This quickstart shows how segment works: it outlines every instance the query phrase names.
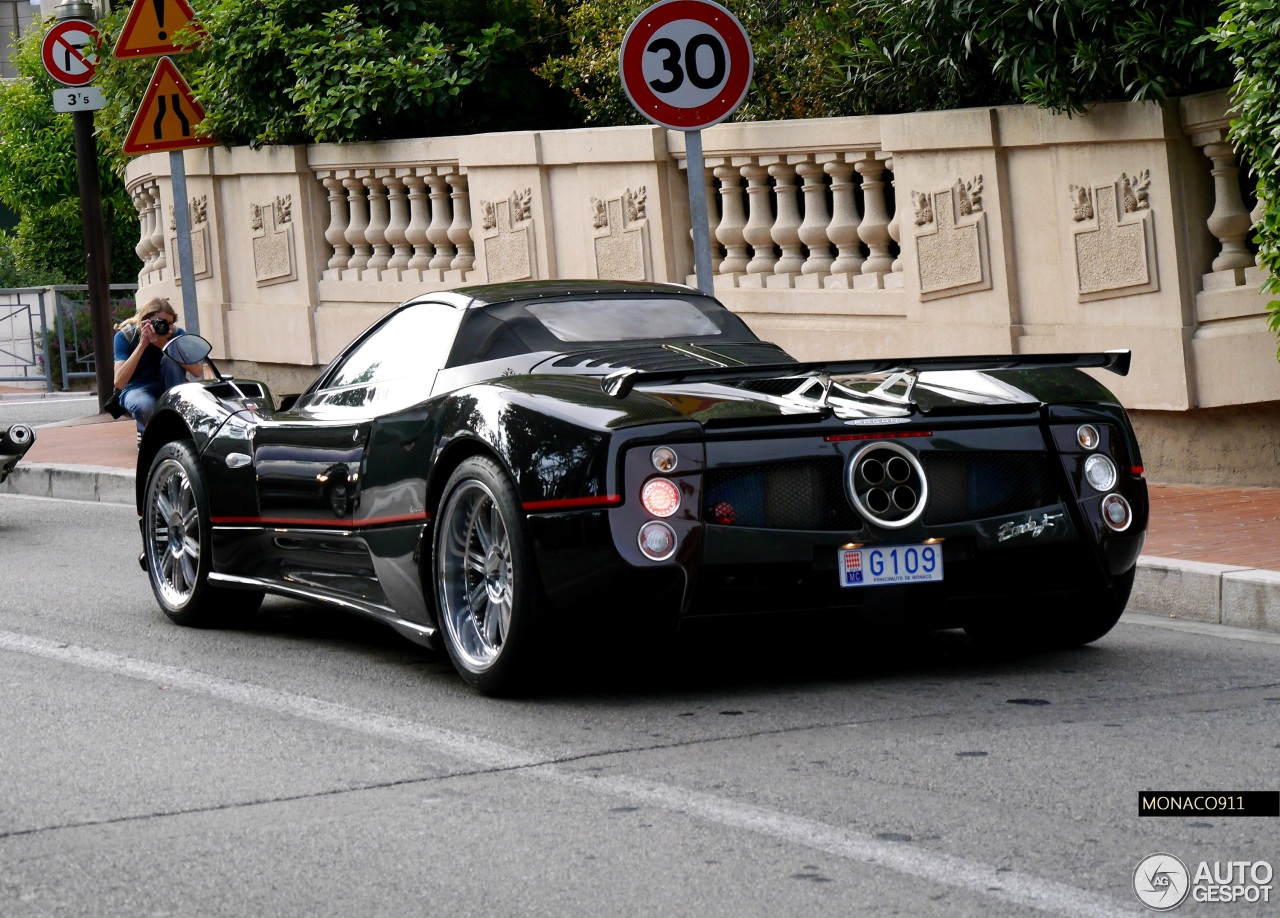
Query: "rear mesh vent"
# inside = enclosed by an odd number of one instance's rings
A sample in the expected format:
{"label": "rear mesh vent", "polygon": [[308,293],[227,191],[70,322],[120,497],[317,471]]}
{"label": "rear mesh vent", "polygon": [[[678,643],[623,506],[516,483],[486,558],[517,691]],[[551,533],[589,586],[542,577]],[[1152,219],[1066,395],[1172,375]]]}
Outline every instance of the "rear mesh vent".
{"label": "rear mesh vent", "polygon": [[1004,453],[944,453],[928,452],[920,456],[929,485],[929,499],[923,518],[925,525],[943,524],[983,518],[1033,509],[1059,501],[1047,455],[1043,453],[1008,452]]}
{"label": "rear mesh vent", "polygon": [[757,528],[836,531],[858,530],[864,525],[847,500],[843,482],[844,461],[836,456],[828,459],[781,462],[707,471],[704,516],[710,522]]}

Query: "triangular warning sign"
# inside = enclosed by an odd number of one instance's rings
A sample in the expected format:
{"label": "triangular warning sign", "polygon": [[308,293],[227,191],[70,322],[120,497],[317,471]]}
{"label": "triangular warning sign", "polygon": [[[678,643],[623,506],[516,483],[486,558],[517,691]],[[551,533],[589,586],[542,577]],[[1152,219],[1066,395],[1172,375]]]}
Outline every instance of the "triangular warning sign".
{"label": "triangular warning sign", "polygon": [[195,127],[204,120],[205,112],[171,60],[166,57],[160,59],[129,130],[123,149],[125,154],[132,155],[160,151],[184,149],[217,144],[213,138],[195,135]]}
{"label": "triangular warning sign", "polygon": [[191,50],[190,46],[174,44],[173,38],[182,29],[190,24],[203,36],[203,30],[187,0],[134,0],[125,24],[116,43],[113,54],[119,59],[186,53]]}

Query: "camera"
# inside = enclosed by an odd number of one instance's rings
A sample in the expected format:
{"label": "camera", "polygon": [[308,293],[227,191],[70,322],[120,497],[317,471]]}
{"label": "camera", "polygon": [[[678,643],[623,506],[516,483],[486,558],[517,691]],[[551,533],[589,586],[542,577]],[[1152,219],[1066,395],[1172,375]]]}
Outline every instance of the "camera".
{"label": "camera", "polygon": [[150,323],[155,333],[159,336],[164,336],[168,334],[170,330],[170,324],[168,320],[163,318],[152,319]]}

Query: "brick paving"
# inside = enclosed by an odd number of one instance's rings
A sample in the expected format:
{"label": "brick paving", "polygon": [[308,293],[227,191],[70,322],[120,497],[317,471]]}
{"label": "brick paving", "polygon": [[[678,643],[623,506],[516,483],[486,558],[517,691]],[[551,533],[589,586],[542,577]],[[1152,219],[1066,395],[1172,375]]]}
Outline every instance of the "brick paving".
{"label": "brick paving", "polygon": [[[1159,484],[1150,484],[1151,520],[1143,555],[1280,571],[1280,489]],[[107,415],[98,415],[41,427],[37,431],[37,440],[23,462],[97,466],[133,470],[136,462],[135,431],[130,419],[114,421]]]}
{"label": "brick paving", "polygon": [[116,421],[104,414],[39,427],[36,431],[36,441],[22,461],[28,463],[84,465],[134,470],[137,456],[136,443],[136,427],[133,421],[126,417]]}
{"label": "brick paving", "polygon": [[1232,565],[1280,571],[1280,489],[1154,484],[1149,487],[1152,512],[1144,555]]}

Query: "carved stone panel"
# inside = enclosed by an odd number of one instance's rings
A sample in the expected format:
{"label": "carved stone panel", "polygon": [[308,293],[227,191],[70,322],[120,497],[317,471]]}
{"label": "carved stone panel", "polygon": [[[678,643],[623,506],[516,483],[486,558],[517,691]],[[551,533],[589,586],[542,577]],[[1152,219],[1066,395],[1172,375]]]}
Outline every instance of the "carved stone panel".
{"label": "carved stone panel", "polygon": [[1123,173],[1118,181],[1090,187],[1071,185],[1068,190],[1072,207],[1074,260],[1076,269],[1078,301],[1082,302],[1159,290],[1155,256],[1155,241],[1147,192],[1150,183],[1149,172],[1144,170],[1132,176]]}
{"label": "carved stone panel", "polygon": [[537,275],[532,220],[532,190],[527,188],[522,192],[517,190],[505,200],[496,202],[481,200],[484,257],[488,281],[493,282],[533,279]]}
{"label": "carved stone panel", "polygon": [[263,205],[251,204],[251,227],[254,234],[252,241],[255,276],[258,286],[265,286],[296,280],[297,276],[291,209],[291,195],[283,195]]}
{"label": "carved stone panel", "polygon": [[648,234],[649,230],[645,205],[647,187],[641,186],[635,190],[627,189],[620,197],[605,199],[591,198],[594,253],[596,276],[603,279],[645,280],[651,277]]}
{"label": "carved stone panel", "polygon": [[982,175],[969,181],[959,180],[950,188],[930,193],[911,192],[917,229],[915,238],[921,297],[926,300],[952,296],[991,288],[986,219],[982,206]]}
{"label": "carved stone panel", "polygon": [[[212,278],[211,238],[209,231],[207,212],[207,194],[189,200],[189,236],[191,241],[193,276],[196,280]],[[176,220],[173,206],[169,205],[169,234],[168,238],[170,254],[169,264],[173,266],[175,280],[181,281],[181,266],[178,254],[178,244]]]}

